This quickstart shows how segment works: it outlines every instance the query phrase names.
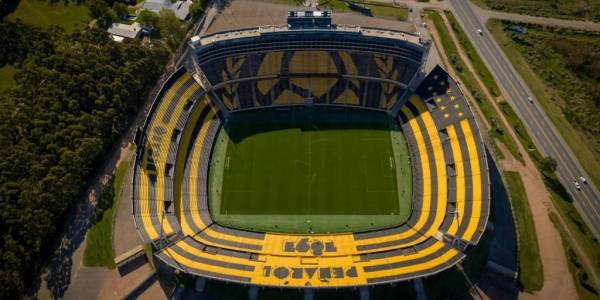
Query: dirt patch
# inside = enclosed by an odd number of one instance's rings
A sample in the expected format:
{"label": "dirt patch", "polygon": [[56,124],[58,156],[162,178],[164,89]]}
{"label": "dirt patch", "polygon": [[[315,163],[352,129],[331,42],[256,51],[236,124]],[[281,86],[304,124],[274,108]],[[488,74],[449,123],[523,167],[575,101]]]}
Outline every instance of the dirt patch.
{"label": "dirt patch", "polygon": [[573,281],[571,276],[564,276],[569,273],[566,258],[559,233],[551,221],[548,214],[552,206],[551,200],[544,183],[539,173],[529,158],[530,157],[526,157],[526,165],[524,166],[512,156],[506,147],[502,143],[498,143],[499,148],[503,153],[506,158],[499,163],[504,170],[514,171],[519,173],[526,188],[526,194],[532,213],[540,251],[540,258],[543,264],[544,280],[543,288],[534,294],[522,293],[519,295],[525,299],[576,299],[577,295]]}

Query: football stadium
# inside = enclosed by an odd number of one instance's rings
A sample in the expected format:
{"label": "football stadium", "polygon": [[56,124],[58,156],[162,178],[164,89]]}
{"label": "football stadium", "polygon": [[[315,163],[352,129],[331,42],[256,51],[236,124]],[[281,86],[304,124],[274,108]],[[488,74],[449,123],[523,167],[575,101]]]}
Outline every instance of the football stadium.
{"label": "football stadium", "polygon": [[154,244],[156,259],[178,272],[203,278],[255,286],[302,288],[340,288],[398,282],[434,275],[462,261],[470,248],[476,247],[487,225],[490,203],[490,182],[484,146],[473,114],[457,83],[439,65],[425,73],[425,64],[430,45],[413,33],[332,23],[329,11],[288,13],[288,24],[224,31],[190,39],[188,61],[165,82],[136,137],[137,149],[133,180],[133,212],[137,230],[144,242]]}

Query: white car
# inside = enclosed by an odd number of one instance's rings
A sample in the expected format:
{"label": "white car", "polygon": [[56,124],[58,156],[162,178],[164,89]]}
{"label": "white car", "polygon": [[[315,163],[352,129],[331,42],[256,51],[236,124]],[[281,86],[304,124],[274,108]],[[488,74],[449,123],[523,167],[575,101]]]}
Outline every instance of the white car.
{"label": "white car", "polygon": [[527,98],[530,103],[533,103],[533,98],[530,96],[527,97]]}
{"label": "white car", "polygon": [[585,177],[581,176],[579,178],[582,183],[587,184],[587,181]]}
{"label": "white car", "polygon": [[482,37],[483,35],[483,31],[481,29],[477,29],[477,31]]}
{"label": "white car", "polygon": [[580,185],[577,181],[578,180],[574,180],[574,184],[577,190],[581,190],[581,186]]}

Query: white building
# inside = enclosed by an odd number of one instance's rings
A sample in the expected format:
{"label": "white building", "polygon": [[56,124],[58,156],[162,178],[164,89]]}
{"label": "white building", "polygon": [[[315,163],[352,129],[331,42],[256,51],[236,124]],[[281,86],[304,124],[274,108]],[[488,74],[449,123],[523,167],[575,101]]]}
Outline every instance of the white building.
{"label": "white building", "polygon": [[137,38],[142,33],[142,29],[139,23],[136,22],[132,24],[113,23],[108,30],[113,40],[120,42],[127,38]]}
{"label": "white building", "polygon": [[147,10],[155,13],[159,13],[163,9],[168,9],[174,12],[177,18],[181,20],[185,20],[189,17],[190,13],[189,12],[189,8],[193,2],[191,0],[187,0],[183,1],[179,0],[173,3],[169,0],[146,0],[142,6],[142,10]]}

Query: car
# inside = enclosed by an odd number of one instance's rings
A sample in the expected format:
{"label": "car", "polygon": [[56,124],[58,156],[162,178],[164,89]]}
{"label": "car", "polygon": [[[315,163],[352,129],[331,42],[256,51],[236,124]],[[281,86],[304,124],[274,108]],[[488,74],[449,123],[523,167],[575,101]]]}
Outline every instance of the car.
{"label": "car", "polygon": [[527,98],[530,103],[533,103],[533,98],[530,96],[527,97]]}
{"label": "car", "polygon": [[577,190],[581,190],[581,186],[580,185],[577,181],[578,180],[574,180],[574,184]]}
{"label": "car", "polygon": [[587,184],[587,181],[585,177],[581,176],[579,178],[582,183]]}
{"label": "car", "polygon": [[477,31],[482,37],[483,35],[483,31],[481,29],[477,29]]}

